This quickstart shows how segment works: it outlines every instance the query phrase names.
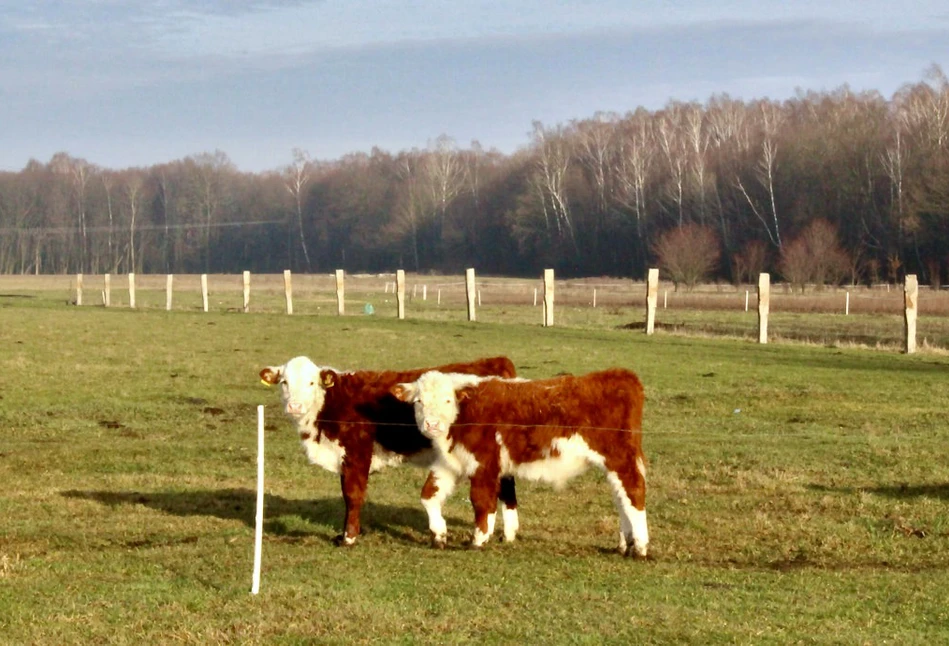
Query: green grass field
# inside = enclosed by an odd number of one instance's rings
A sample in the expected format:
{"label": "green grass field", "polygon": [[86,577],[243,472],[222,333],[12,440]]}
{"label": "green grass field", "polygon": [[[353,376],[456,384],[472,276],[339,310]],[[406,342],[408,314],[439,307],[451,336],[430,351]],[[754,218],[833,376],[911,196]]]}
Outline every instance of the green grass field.
{"label": "green grass field", "polygon": [[[543,329],[535,321],[467,323],[456,319],[297,315],[66,307],[64,299],[10,293],[0,303],[0,644],[591,643],[941,643],[949,640],[949,452],[949,356],[929,350],[916,355],[826,344],[773,343],[763,347],[742,338],[695,336],[619,328],[633,318],[602,308],[603,321]],[[592,471],[560,491],[519,481],[521,532],[518,542],[469,551],[471,515],[464,486],[448,502],[449,550],[432,551],[418,494],[425,473],[407,466],[373,475],[363,519],[365,534],[352,550],[331,545],[343,517],[337,476],[308,465],[273,390],[260,385],[256,372],[300,353],[339,369],[412,367],[497,354],[509,355],[526,378],[623,366],[637,370],[647,389],[643,444],[649,461],[647,501],[652,555],[646,562],[620,558],[614,551],[618,523],[604,478]],[[267,490],[261,593],[251,596],[257,404],[267,404]],[[793,327],[821,326],[825,316],[800,314]]]}

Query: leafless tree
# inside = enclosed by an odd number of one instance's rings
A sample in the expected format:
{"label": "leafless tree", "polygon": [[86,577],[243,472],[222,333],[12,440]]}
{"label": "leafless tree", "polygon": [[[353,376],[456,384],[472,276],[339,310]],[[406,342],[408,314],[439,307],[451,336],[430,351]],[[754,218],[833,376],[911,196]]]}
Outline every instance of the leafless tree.
{"label": "leafless tree", "polygon": [[142,204],[142,197],[143,179],[140,174],[133,172],[128,174],[125,180],[124,190],[128,205],[129,221],[129,240],[127,249],[128,257],[128,272],[137,272],[141,270],[140,259],[136,259],[136,228],[138,224],[139,214]]}
{"label": "leafless tree", "polygon": [[198,205],[203,223],[204,272],[209,272],[211,265],[211,231],[214,220],[225,196],[225,190],[224,183],[226,174],[233,170],[233,165],[224,152],[218,150],[213,153],[203,153],[188,158],[194,167],[198,193]]}
{"label": "leafless tree", "polygon": [[757,218],[761,222],[770,241],[779,250],[782,246],[781,235],[777,207],[775,184],[775,170],[778,150],[776,139],[781,120],[781,115],[776,105],[768,102],[760,103],[761,155],[757,163],[755,176],[767,193],[768,205],[770,213],[766,213],[758,207],[741,181],[740,177],[736,176],[736,184]]}
{"label": "leafless tree", "polygon": [[300,148],[294,148],[293,153],[293,162],[283,169],[283,176],[284,184],[293,199],[299,238],[307,272],[312,271],[311,263],[306,241],[303,219],[303,206],[306,189],[310,181],[313,169],[313,164],[308,153]]}
{"label": "leafless tree", "polygon": [[[546,222],[553,221],[558,238],[568,240],[576,252],[577,250],[575,234],[566,189],[566,177],[571,164],[571,156],[569,148],[569,141],[562,126],[547,130],[538,120],[533,125],[533,145],[537,158],[533,182],[540,192]],[[552,216],[547,217],[548,207]]]}
{"label": "leafless tree", "polygon": [[682,284],[689,290],[708,277],[715,268],[720,258],[719,246],[714,232],[711,228],[693,223],[687,223],[682,226],[669,229],[658,238],[653,248],[660,268],[673,282],[676,291]]}
{"label": "leafless tree", "polygon": [[649,246],[646,223],[649,211],[647,206],[646,189],[652,175],[654,163],[654,142],[650,116],[641,111],[629,117],[626,122],[623,135],[619,139],[617,157],[617,200],[625,208],[632,212],[635,222],[636,237],[641,246],[642,261],[645,262],[645,253]]}
{"label": "leafless tree", "polygon": [[666,193],[672,200],[676,213],[676,224],[680,227],[685,224],[685,215],[684,211],[686,175],[688,168],[686,157],[686,145],[683,128],[684,109],[680,103],[672,103],[664,109],[657,119],[656,132],[668,173],[668,181]]}

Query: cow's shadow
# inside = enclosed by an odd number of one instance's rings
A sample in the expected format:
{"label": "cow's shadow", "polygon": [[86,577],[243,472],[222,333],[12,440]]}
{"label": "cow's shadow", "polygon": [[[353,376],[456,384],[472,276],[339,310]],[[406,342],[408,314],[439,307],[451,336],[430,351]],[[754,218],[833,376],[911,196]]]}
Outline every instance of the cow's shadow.
{"label": "cow's shadow", "polygon": [[867,493],[899,499],[907,499],[921,497],[926,497],[949,500],[949,483],[914,484],[900,483],[891,485],[884,485],[869,487],[831,487],[820,484],[813,484],[808,487],[812,490],[817,491],[852,494],[857,493]]}
{"label": "cow's shadow", "polygon": [[[203,516],[241,522],[249,527],[255,527],[256,505],[256,491],[244,488],[163,492],[64,490],[61,495],[68,498],[91,500],[113,508],[138,505],[180,517]],[[327,498],[306,500],[290,499],[278,495],[264,494],[264,528],[266,534],[285,537],[316,538],[332,541],[342,528],[345,507],[341,498]],[[366,501],[362,507],[361,518],[363,533],[380,532],[406,542],[429,544],[428,519],[421,506],[415,507],[381,504]],[[295,516],[316,527],[311,532],[301,528],[298,523],[288,523],[285,518]],[[458,526],[464,524],[459,518],[446,518],[447,524]]]}

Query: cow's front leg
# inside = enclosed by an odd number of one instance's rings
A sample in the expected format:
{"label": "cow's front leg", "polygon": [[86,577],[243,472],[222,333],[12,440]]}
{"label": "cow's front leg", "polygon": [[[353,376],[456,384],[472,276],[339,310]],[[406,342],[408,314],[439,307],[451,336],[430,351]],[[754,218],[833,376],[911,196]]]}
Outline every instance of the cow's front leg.
{"label": "cow's front leg", "polygon": [[341,465],[340,478],[342,493],[345,505],[344,532],[335,538],[334,542],[339,546],[352,546],[361,532],[360,516],[362,507],[365,500],[372,454],[364,456],[348,451]]}
{"label": "cow's front leg", "polygon": [[470,497],[475,517],[475,526],[471,546],[477,548],[482,547],[490,538],[494,531],[498,498],[499,483],[497,475],[489,469],[482,467],[470,478],[471,488]]}
{"label": "cow's front leg", "polygon": [[457,476],[444,470],[431,470],[428,475],[421,493],[421,502],[428,515],[429,525],[433,546],[440,549],[445,547],[447,543],[447,524],[442,513],[443,503],[454,489],[457,481]]}

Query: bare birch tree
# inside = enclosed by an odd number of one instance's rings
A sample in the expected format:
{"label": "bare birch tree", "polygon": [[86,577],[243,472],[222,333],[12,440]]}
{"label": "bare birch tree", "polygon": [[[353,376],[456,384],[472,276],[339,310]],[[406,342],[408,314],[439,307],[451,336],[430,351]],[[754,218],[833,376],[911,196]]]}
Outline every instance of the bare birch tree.
{"label": "bare birch tree", "polygon": [[310,181],[313,169],[313,164],[307,152],[296,147],[293,151],[293,162],[283,170],[283,176],[284,184],[293,199],[299,238],[307,272],[312,271],[311,263],[306,241],[303,219],[303,206],[306,188]]}
{"label": "bare birch tree", "polygon": [[[575,252],[578,251],[566,189],[566,177],[571,164],[569,142],[561,125],[549,130],[536,120],[533,124],[533,144],[537,157],[534,182],[540,191],[546,220],[549,224],[552,218],[557,238],[569,241]],[[546,216],[549,204],[551,217]]]}

